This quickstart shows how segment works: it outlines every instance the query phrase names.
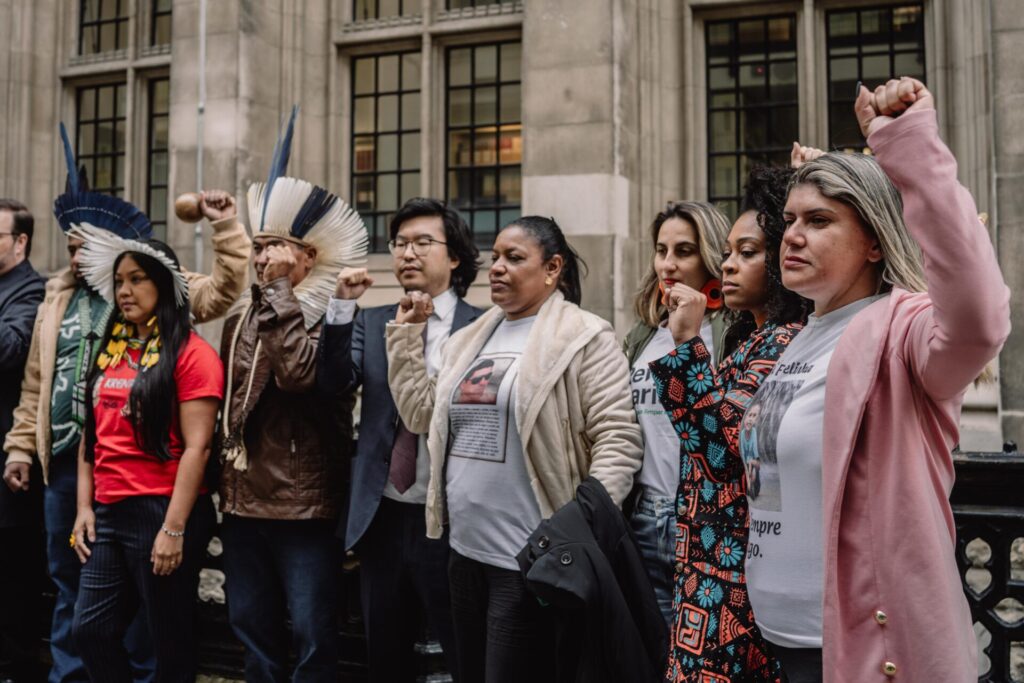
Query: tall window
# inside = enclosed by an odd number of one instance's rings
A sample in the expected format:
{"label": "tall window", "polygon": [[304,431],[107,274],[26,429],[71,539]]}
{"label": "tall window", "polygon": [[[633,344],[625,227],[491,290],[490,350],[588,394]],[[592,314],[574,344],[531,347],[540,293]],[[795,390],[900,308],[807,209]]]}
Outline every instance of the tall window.
{"label": "tall window", "polygon": [[80,87],[76,93],[77,110],[76,131],[76,154],[80,164],[85,166],[90,186],[95,191],[120,196],[124,190],[126,84],[120,84]]}
{"label": "tall window", "polygon": [[500,227],[519,215],[521,204],[522,121],[521,110],[521,45],[518,41],[469,47],[449,48],[447,55],[447,83],[446,114],[447,126],[446,195],[449,201],[465,215],[479,244],[489,246]]}
{"label": "tall window", "polygon": [[148,163],[146,203],[146,210],[153,226],[154,234],[159,239],[165,239],[167,227],[169,138],[169,78],[152,79],[149,83],[148,112],[149,117],[147,155]]}
{"label": "tall window", "polygon": [[357,58],[353,60],[352,195],[355,206],[366,222],[371,238],[371,249],[376,252],[387,252],[388,224],[392,215],[404,201],[420,194],[420,171],[421,55],[419,51]]}
{"label": "tall window", "polygon": [[738,20],[713,21],[706,24],[707,65],[707,120],[709,200],[717,204],[729,215],[735,216],[747,172],[755,165],[762,163],[787,164],[791,146],[798,136],[798,112],[796,22],[794,14]]}
{"label": "tall window", "polygon": [[98,54],[127,48],[128,39],[128,10],[129,0],[81,0],[80,9],[79,42],[79,54],[84,55]]}
{"label": "tall window", "polygon": [[829,140],[832,148],[861,150],[866,144],[852,113],[857,80],[872,88],[893,77],[911,76],[924,81],[925,75],[924,20],[922,4],[837,10],[827,13]]}
{"label": "tall window", "polygon": [[165,45],[170,44],[171,40],[172,20],[172,0],[152,0],[152,11],[150,37],[150,45]]}
{"label": "tall window", "polygon": [[423,0],[355,0],[353,3],[354,21],[360,21],[402,16],[414,16],[422,13]]}

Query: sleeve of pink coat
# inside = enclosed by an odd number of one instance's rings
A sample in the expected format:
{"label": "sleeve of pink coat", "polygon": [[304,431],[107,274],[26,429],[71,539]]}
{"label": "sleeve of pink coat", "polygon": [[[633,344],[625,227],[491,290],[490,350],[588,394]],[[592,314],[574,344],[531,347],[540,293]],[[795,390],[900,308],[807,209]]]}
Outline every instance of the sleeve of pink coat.
{"label": "sleeve of pink coat", "polygon": [[925,273],[931,305],[915,312],[903,347],[907,362],[928,395],[937,401],[958,396],[1000,350],[1010,331],[1009,291],[1003,279],[988,232],[978,218],[977,207],[968,190],[957,181],[957,162],[939,135],[935,111],[909,112],[873,135],[867,141],[881,166],[901,191],[906,225],[923,252]]}

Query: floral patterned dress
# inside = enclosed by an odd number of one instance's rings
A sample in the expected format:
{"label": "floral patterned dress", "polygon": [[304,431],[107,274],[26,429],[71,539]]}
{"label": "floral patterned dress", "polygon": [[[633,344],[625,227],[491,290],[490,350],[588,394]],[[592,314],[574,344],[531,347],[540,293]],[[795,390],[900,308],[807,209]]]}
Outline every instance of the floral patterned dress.
{"label": "floral patterned dress", "polygon": [[758,330],[715,370],[710,355],[699,337],[682,344],[650,366],[660,398],[681,441],[680,482],[676,498],[677,524],[673,625],[666,679],[675,683],[780,682],[780,668],[755,623],[745,584],[744,563],[748,533],[748,513],[743,462],[739,452],[740,425],[745,409],[801,326],[797,324],[779,325],[768,322]]}

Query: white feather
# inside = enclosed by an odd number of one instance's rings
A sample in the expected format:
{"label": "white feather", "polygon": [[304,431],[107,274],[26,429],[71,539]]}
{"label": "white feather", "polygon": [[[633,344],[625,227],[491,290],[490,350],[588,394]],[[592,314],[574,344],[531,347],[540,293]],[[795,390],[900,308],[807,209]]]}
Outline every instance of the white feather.
{"label": "white feather", "polygon": [[114,264],[120,254],[131,251],[143,253],[157,260],[171,272],[174,284],[175,297],[177,306],[185,305],[188,300],[188,283],[182,271],[166,255],[143,242],[122,238],[106,230],[86,223],[72,226],[68,232],[69,236],[80,238],[84,241],[79,258],[82,273],[89,285],[104,298],[111,302],[115,302],[114,282]]}
{"label": "white feather", "polygon": [[[346,202],[338,198],[332,206],[308,232],[301,241],[316,249],[317,255],[313,269],[294,290],[302,308],[307,329],[312,327],[323,317],[330,297],[334,290],[337,274],[344,268],[365,263],[369,239],[363,220]],[[282,176],[275,181],[267,206],[265,220],[259,225],[267,199],[264,183],[253,183],[247,193],[250,220],[255,235],[276,235],[295,240],[290,231],[294,219],[316,187],[308,181]]]}

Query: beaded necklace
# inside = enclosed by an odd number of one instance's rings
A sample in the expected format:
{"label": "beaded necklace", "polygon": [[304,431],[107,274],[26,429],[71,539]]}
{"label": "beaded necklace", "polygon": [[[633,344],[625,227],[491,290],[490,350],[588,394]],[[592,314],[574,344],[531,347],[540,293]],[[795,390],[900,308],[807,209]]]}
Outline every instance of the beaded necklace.
{"label": "beaded necklace", "polygon": [[[153,316],[146,324],[153,329],[150,335],[144,342],[136,337],[136,328],[134,324],[122,320],[114,324],[106,349],[100,353],[97,359],[97,365],[102,371],[108,368],[116,368],[122,359],[126,361],[130,368],[145,371],[152,367],[159,361],[161,341],[156,316]],[[133,362],[127,352],[130,349],[136,350],[142,348],[143,352],[138,363]]]}

